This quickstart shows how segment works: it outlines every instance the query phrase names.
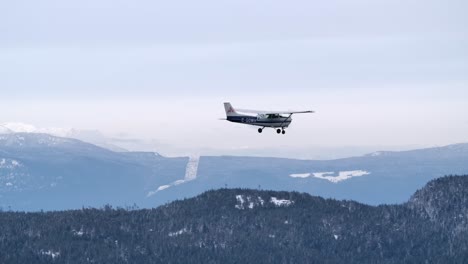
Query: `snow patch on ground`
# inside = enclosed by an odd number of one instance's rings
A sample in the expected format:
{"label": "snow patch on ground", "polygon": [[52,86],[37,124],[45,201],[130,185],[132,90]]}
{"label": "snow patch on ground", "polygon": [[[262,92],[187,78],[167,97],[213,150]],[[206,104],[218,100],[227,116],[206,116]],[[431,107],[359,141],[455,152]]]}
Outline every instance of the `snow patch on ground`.
{"label": "snow patch on ground", "polygon": [[158,187],[157,191],[161,191],[170,187],[170,185],[163,185],[159,187]]}
{"label": "snow patch on ground", "polygon": [[252,209],[256,206],[263,206],[265,201],[259,196],[258,197],[254,197],[245,195],[236,195],[236,199],[237,203],[236,202],[235,208],[240,210],[247,209]]}
{"label": "snow patch on ground", "polygon": [[147,197],[150,197],[154,195],[158,192],[169,188],[173,186],[176,186],[196,179],[197,175],[200,157],[199,155],[192,155],[194,156],[190,156],[186,168],[184,179],[180,180],[177,180],[167,185],[164,185],[160,186],[155,190],[147,193]]}
{"label": "snow patch on ground", "polygon": [[190,181],[196,179],[197,175],[198,168],[199,162],[199,156],[192,156],[189,158],[189,162],[187,163],[185,177],[184,176],[184,181]]}
{"label": "snow patch on ground", "polygon": [[51,256],[52,258],[53,259],[54,259],[60,256],[60,252],[51,250],[45,251],[46,250],[42,250],[39,252],[43,255]]}
{"label": "snow patch on ground", "polygon": [[180,230],[175,232],[171,232],[167,235],[170,237],[175,237],[183,234],[188,232],[187,228],[184,228]]}
{"label": "snow patch on ground", "polygon": [[244,202],[245,202],[242,195],[236,195],[236,199],[238,203],[238,204],[235,205],[235,208],[238,209],[244,209]]}
{"label": "snow patch on ground", "polygon": [[274,206],[282,207],[282,206],[286,207],[291,205],[295,202],[294,201],[283,199],[278,199],[275,197],[271,197],[270,202],[274,204],[276,205]]}
{"label": "snow patch on ground", "polygon": [[185,183],[185,180],[178,180],[173,183],[174,186],[179,185]]}
{"label": "snow patch on ground", "polygon": [[4,191],[8,191],[15,190],[20,191],[28,188],[27,182],[30,176],[24,169],[25,167],[21,162],[13,159],[5,158],[0,158],[0,192]]}
{"label": "snow patch on ground", "polygon": [[77,236],[81,236],[80,237],[84,235],[84,232],[82,228],[78,231],[74,230],[72,230],[73,235]]}
{"label": "snow patch on ground", "polygon": [[371,174],[370,172],[362,170],[354,170],[352,171],[342,171],[338,172],[338,175],[333,175],[336,173],[332,172],[319,172],[311,173],[295,174],[291,174],[288,176],[295,178],[303,178],[312,177],[310,176],[317,178],[327,180],[333,183],[337,183],[354,177],[358,177]]}
{"label": "snow patch on ground", "polygon": [[21,167],[22,165],[21,163],[16,160],[11,159],[7,159],[3,158],[1,159],[0,160],[0,169],[13,169],[17,167]]}
{"label": "snow patch on ground", "polygon": [[160,191],[164,190],[171,187],[171,185],[161,185],[163,186],[159,186],[155,191],[152,191],[148,192],[147,197],[149,197],[155,194]]}
{"label": "snow patch on ground", "polygon": [[339,176],[335,176],[327,175],[328,174],[334,174],[332,173],[314,173],[314,177],[327,180],[331,182],[336,183],[349,179],[353,177],[358,177],[371,174],[369,172],[361,170],[357,170],[353,171],[340,171],[338,175]]}
{"label": "snow patch on ground", "polygon": [[258,200],[263,207],[264,204],[264,200],[259,196],[258,198],[257,196]]}
{"label": "snow patch on ground", "polygon": [[306,178],[310,176],[312,174],[310,173],[305,173],[301,174],[290,174],[290,177],[297,178]]}

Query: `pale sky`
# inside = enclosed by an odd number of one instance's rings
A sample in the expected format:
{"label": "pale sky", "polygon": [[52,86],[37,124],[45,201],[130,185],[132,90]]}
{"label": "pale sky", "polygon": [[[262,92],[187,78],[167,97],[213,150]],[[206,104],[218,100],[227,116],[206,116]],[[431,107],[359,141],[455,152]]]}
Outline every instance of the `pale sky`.
{"label": "pale sky", "polygon": [[[41,127],[71,127],[83,129],[96,129],[113,138],[138,139],[154,142],[154,150],[164,145],[181,150],[223,149],[228,155],[230,149],[292,149],[310,146],[429,146],[468,142],[468,2],[463,0],[435,1],[428,0],[288,1],[217,0],[213,1],[96,1],[0,1],[0,122],[25,122]],[[317,114],[296,116],[286,135],[276,135],[273,130],[258,134],[254,128],[216,120],[224,117],[223,101],[230,101],[235,107],[272,110],[297,109],[313,109]]]}

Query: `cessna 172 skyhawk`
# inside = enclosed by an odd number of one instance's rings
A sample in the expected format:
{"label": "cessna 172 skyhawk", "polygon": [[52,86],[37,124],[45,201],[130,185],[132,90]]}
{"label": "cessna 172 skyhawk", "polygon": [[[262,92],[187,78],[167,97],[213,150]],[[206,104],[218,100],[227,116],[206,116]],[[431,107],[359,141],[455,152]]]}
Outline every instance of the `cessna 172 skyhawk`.
{"label": "cessna 172 skyhawk", "polygon": [[[277,133],[280,134],[280,133],[284,134],[286,133],[285,129],[289,126],[292,121],[291,117],[293,114],[306,113],[314,113],[314,111],[263,111],[240,109],[234,109],[230,103],[226,102],[224,105],[227,118],[226,120],[232,122],[256,126],[260,126],[262,128],[258,128],[258,132],[261,133],[265,127],[277,128]],[[238,113],[253,113],[257,114],[256,116],[246,115]]]}

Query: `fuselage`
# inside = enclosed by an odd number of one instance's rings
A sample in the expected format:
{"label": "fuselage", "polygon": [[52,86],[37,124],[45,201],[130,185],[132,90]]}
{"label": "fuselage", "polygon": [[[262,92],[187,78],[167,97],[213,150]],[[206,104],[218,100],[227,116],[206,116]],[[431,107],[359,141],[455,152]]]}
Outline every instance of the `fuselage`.
{"label": "fuselage", "polygon": [[264,127],[285,128],[289,126],[292,121],[292,117],[285,117],[278,114],[267,114],[265,115],[261,114],[256,116],[244,115],[239,115],[227,116],[227,120],[232,122]]}

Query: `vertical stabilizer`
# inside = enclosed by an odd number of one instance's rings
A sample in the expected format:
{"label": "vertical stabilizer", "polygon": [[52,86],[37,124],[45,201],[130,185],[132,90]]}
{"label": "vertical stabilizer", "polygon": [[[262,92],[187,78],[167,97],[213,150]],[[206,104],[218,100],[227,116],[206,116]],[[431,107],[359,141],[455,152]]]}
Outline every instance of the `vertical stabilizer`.
{"label": "vertical stabilizer", "polygon": [[224,104],[226,115],[227,116],[235,116],[239,115],[232,106],[229,102],[225,102]]}

